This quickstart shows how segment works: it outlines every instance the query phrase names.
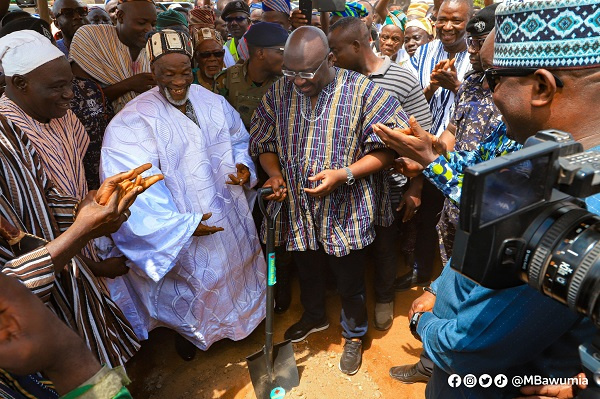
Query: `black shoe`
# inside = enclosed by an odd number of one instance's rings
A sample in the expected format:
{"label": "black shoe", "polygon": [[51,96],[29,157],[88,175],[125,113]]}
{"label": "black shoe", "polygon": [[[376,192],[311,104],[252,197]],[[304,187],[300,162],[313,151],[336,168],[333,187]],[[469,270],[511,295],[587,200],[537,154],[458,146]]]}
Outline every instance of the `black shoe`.
{"label": "black shoe", "polygon": [[328,328],[329,324],[327,319],[324,319],[324,321],[316,322],[304,321],[306,320],[302,319],[300,321],[294,324],[285,331],[284,335],[284,339],[288,340],[288,338],[292,342],[299,342],[303,340],[312,333],[324,330]]}
{"label": "black shoe", "polygon": [[344,350],[340,359],[339,365],[339,369],[345,374],[349,375],[353,375],[357,373],[360,368],[362,360],[362,340],[355,341],[347,339],[346,338],[344,346]]}
{"label": "black shoe", "polygon": [[410,384],[418,382],[428,382],[431,377],[423,373],[418,370],[417,364],[410,365],[405,365],[393,367],[390,369],[389,373],[391,377],[401,382],[406,384]]}
{"label": "black shoe", "polygon": [[417,276],[416,279],[413,275],[412,271],[401,276],[396,278],[394,284],[396,292],[400,292],[408,290],[416,286],[421,286],[421,287],[429,285],[430,281],[430,278],[425,278]]}
{"label": "black shoe", "polygon": [[175,338],[175,345],[176,351],[181,358],[186,361],[191,361],[195,357],[196,353],[196,346],[190,342],[185,338],[178,334]]}

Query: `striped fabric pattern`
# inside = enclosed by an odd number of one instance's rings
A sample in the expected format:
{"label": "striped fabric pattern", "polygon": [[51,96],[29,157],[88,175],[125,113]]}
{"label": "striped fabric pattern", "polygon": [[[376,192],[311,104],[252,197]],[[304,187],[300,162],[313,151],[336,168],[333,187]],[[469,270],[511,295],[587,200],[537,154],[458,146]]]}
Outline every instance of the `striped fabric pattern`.
{"label": "striped fabric pattern", "polygon": [[[442,42],[439,40],[435,40],[418,48],[414,56],[410,59],[410,63],[406,63],[406,67],[411,68],[418,78],[423,89],[430,84],[430,76],[436,64],[449,58],[449,54],[444,49]],[[440,136],[446,128],[449,122],[450,116],[453,114],[455,95],[452,91],[443,88],[439,88],[430,100],[429,104],[433,118],[433,124],[430,133]],[[466,50],[455,55],[456,59],[455,64],[458,80],[463,81],[465,75],[471,68],[471,64]]]}
{"label": "striped fabric pattern", "polygon": [[[143,48],[135,61],[131,59],[129,48],[120,41],[117,35],[116,27],[112,25],[85,25],[78,29],[71,43],[69,60],[75,62],[86,72],[106,87],[120,82],[139,73],[150,72],[150,62]],[[136,97],[136,93],[131,91],[112,102],[115,113],[119,112],[127,102]]]}
{"label": "striped fabric pattern", "polygon": [[[103,287],[79,257],[75,257],[58,273],[54,273],[54,265],[44,248],[19,257],[5,241],[0,239],[0,263],[2,271],[18,278],[43,300],[57,316],[82,337],[101,362],[113,367],[124,364],[139,349],[139,343],[129,324]],[[0,115],[0,214],[23,231],[48,241],[52,240],[73,222],[73,207],[79,201],[59,191],[45,173],[35,149],[24,132]]]}
{"label": "striped fabric pattern", "polygon": [[263,98],[252,119],[251,126],[250,153],[254,156],[267,152],[272,152],[278,155],[288,190],[287,210],[282,211],[276,227],[276,241],[280,244],[285,242],[289,251],[317,250],[321,244],[326,253],[340,257],[369,245],[374,240],[374,225],[389,226],[393,220],[388,193],[387,175],[382,172],[357,180],[353,186],[341,185],[328,196],[317,198],[308,196],[303,189],[316,187],[318,183],[309,182],[308,178],[325,169],[338,169],[351,165],[371,151],[386,147],[372,130],[371,125],[380,122],[392,127],[407,127],[407,118],[396,99],[362,75],[354,72],[336,68],[334,81],[327,85],[320,94],[315,109],[311,111],[310,100],[297,92],[289,79],[281,79],[275,83]]}
{"label": "striped fabric pattern", "polygon": [[34,146],[39,156],[45,171],[57,187],[69,195],[81,200],[87,194],[88,190],[83,162],[90,140],[84,127],[70,109],[63,118],[51,119],[49,123],[42,123],[29,116],[15,103],[4,94],[0,99],[0,112],[26,133],[30,141]]}

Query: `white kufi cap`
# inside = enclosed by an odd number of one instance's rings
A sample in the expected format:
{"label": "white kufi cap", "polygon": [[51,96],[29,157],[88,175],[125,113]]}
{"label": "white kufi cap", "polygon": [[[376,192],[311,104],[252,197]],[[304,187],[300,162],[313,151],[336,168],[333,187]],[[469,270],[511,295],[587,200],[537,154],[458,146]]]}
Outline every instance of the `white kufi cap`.
{"label": "white kufi cap", "polygon": [[60,57],[64,57],[64,53],[54,45],[44,36],[39,33],[32,30],[23,30],[8,34],[0,39],[0,60],[6,76],[23,75],[28,73],[44,64]]}

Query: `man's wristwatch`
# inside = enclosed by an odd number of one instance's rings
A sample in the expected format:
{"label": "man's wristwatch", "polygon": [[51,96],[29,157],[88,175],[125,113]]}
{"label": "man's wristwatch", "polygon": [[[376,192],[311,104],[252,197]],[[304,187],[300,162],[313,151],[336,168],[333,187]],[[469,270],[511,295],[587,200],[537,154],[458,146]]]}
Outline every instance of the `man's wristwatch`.
{"label": "man's wristwatch", "polygon": [[347,177],[346,184],[349,186],[353,185],[355,183],[355,179],[354,176],[349,167],[345,167],[344,170],[346,171]]}
{"label": "man's wristwatch", "polygon": [[409,327],[410,331],[415,338],[420,341],[421,341],[421,337],[418,335],[417,330],[417,326],[419,321],[421,317],[424,312],[415,312],[411,318],[409,323]]}

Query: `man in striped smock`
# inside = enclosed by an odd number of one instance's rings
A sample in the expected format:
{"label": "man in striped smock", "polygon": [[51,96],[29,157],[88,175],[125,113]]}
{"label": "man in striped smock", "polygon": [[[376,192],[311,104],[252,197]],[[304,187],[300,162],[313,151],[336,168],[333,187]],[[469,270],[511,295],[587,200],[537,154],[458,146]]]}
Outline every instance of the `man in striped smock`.
{"label": "man in striped smock", "polygon": [[74,75],[81,78],[90,78],[100,83],[103,87],[104,94],[111,100],[115,113],[119,112],[125,105],[138,94],[150,89],[156,83],[150,71],[150,63],[145,52],[146,34],[152,30],[156,22],[156,9],[152,1],[142,0],[119,0],[117,15],[117,25],[85,25],[78,29],[71,43],[69,59],[71,61]]}
{"label": "man in striped smock", "polygon": [[300,27],[291,34],[285,46],[283,74],[287,77],[276,82],[263,98],[252,119],[250,147],[251,155],[258,156],[262,166],[270,178],[264,185],[274,187],[275,193],[266,198],[281,201],[288,198],[277,226],[276,245],[286,243],[288,251],[292,251],[298,270],[304,313],[300,321],[286,331],[285,338],[297,343],[313,332],[326,329],[329,325],[325,310],[325,294],[324,269],[328,263],[336,279],[342,302],[341,321],[345,343],[339,370],[350,375],[357,372],[361,363],[362,337],[366,334],[368,325],[365,295],[364,273],[366,260],[366,247],[374,241],[376,225],[389,226],[393,220],[389,199],[387,179],[380,171],[393,162],[394,153],[387,149],[372,131],[371,125],[378,122],[397,127],[406,126],[406,115],[402,112],[398,101],[361,74],[333,67],[333,59],[324,33],[315,27]]}
{"label": "man in striped smock", "polygon": [[429,103],[433,118],[433,125],[430,132],[438,137],[447,127],[454,103],[454,99],[465,73],[471,69],[467,48],[466,37],[466,25],[473,13],[471,0],[445,0],[440,7],[436,23],[437,39],[419,47],[414,56],[405,65],[416,73]]}
{"label": "man in striped smock", "polygon": [[[25,30],[12,33],[0,39],[0,59],[3,64],[29,60],[24,53],[37,52],[34,62],[25,63],[26,67],[11,76],[7,70],[7,83],[5,95],[0,98],[0,112],[24,131],[35,148],[48,175],[62,192],[79,200],[83,199],[88,191],[83,161],[90,140],[83,126],[74,114],[69,108],[73,97],[72,84],[72,74],[67,60],[61,51],[45,37],[33,31]],[[128,271],[124,258],[112,258],[99,263],[92,243],[85,248],[83,253],[88,259],[88,265],[95,276],[113,278]]]}

